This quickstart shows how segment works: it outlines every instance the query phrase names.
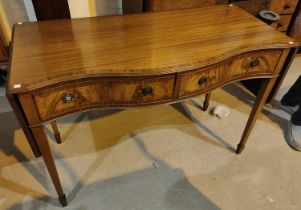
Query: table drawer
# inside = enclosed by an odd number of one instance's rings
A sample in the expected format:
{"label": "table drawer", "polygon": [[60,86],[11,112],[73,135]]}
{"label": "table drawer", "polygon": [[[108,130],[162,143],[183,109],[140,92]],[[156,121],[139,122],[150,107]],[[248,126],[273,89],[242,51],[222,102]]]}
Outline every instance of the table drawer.
{"label": "table drawer", "polygon": [[90,81],[86,82],[71,84],[64,85],[35,93],[33,96],[41,121],[67,112],[79,109],[83,107],[88,106],[99,104],[105,104],[105,95],[106,95],[104,87],[105,87],[105,81]]}
{"label": "table drawer", "polygon": [[112,107],[135,106],[146,103],[150,104],[154,103],[158,103],[171,100],[173,96],[175,77],[172,75],[168,76],[163,76],[152,78],[135,77],[131,78],[103,78],[72,84],[68,84],[42,91],[36,92],[33,96],[39,115],[41,120],[45,120],[62,115],[67,112],[69,113],[95,106],[96,107],[104,107],[108,106]]}
{"label": "table drawer", "polygon": [[298,0],[270,0],[269,3],[269,10],[271,10],[279,14],[290,14],[294,13],[295,10],[298,2]]}
{"label": "table drawer", "polygon": [[183,98],[194,95],[202,93],[209,89],[230,81],[234,80],[241,77],[253,76],[261,74],[272,74],[278,61],[282,51],[259,51],[255,52],[246,54],[232,58],[207,68],[189,72],[185,73],[181,75],[181,79],[179,93],[179,98]]}
{"label": "table drawer", "polygon": [[115,79],[107,80],[107,83],[108,103],[112,105],[136,105],[148,103],[154,103],[171,100],[173,97],[175,82],[175,75],[170,75],[168,76],[163,76],[152,78],[144,79],[146,78]]}

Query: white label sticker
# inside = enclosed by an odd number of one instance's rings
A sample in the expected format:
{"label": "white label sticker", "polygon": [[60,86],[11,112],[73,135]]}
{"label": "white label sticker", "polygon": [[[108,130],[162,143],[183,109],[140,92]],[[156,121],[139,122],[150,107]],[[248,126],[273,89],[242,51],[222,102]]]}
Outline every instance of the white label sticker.
{"label": "white label sticker", "polygon": [[17,88],[21,88],[21,84],[14,84],[13,87],[17,89]]}

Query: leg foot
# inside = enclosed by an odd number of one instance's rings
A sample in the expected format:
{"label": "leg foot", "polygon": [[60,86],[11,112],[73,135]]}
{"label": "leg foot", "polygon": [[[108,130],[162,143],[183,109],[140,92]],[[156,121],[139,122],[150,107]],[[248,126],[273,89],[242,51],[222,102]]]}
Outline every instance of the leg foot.
{"label": "leg foot", "polygon": [[241,154],[241,153],[245,147],[244,145],[238,144],[237,147],[236,154]]}
{"label": "leg foot", "polygon": [[54,137],[55,137],[57,143],[60,144],[62,143],[60,133],[54,133]]}
{"label": "leg foot", "polygon": [[65,194],[61,197],[59,197],[59,201],[63,207],[67,206],[67,199],[65,195]]}
{"label": "leg foot", "polygon": [[207,111],[207,110],[209,106],[209,102],[211,94],[212,93],[207,93],[205,96],[205,100],[203,104],[203,109],[201,110],[206,111]]}
{"label": "leg foot", "polygon": [[60,135],[56,121],[52,121],[51,124],[54,134],[54,136],[56,140],[56,141],[58,144],[62,143]]}

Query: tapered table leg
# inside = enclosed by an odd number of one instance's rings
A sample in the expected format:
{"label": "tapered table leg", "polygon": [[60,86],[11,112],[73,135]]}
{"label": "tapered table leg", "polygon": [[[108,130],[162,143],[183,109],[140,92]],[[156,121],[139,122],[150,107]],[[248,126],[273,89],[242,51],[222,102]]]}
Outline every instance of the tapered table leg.
{"label": "tapered table leg", "polygon": [[47,168],[58,195],[60,203],[61,203],[63,207],[67,205],[67,201],[61,185],[57,171],[54,160],[52,156],[47,137],[43,128],[43,126],[37,126],[39,127],[35,127],[31,128],[32,132],[37,143],[39,147],[46,166]]}
{"label": "tapered table leg", "polygon": [[203,111],[207,111],[208,107],[209,107],[209,103],[211,95],[211,92],[207,93],[206,92],[205,99],[205,100],[203,104]]}
{"label": "tapered table leg", "polygon": [[[261,112],[278,78],[279,77],[275,77],[271,78],[263,79],[263,81],[258,93],[254,104],[250,115],[248,120],[240,142],[237,147],[236,153],[239,154],[243,151],[244,148],[251,131],[254,126],[255,123],[258,116]],[[279,75],[281,71],[287,71],[289,68],[297,51],[297,48],[291,48],[293,49],[288,49],[282,52],[282,54],[276,67],[274,73],[274,75]]]}
{"label": "tapered table leg", "polygon": [[237,147],[236,153],[239,154],[243,151],[244,148],[251,131],[258,117],[258,116],[261,112],[270,93],[277,78],[273,78],[271,79],[265,79],[263,83],[262,84],[254,104],[250,115],[248,120],[240,142]]}
{"label": "tapered table leg", "polygon": [[54,137],[55,137],[57,143],[60,144],[62,142],[61,139],[60,133],[58,129],[57,122],[55,121],[51,121],[51,125],[54,133]]}

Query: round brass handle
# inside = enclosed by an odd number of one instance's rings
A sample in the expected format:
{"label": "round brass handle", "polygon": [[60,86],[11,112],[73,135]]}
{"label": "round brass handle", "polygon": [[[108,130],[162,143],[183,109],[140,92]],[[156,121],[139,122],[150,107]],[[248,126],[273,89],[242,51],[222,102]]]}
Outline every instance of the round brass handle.
{"label": "round brass handle", "polygon": [[63,98],[62,97],[64,103],[69,103],[73,102],[75,98],[73,94],[69,93],[68,93],[64,95]]}
{"label": "round brass handle", "polygon": [[207,81],[207,77],[205,76],[203,76],[199,79],[198,84],[201,85],[202,85],[206,83]]}
{"label": "round brass handle", "polygon": [[150,86],[146,86],[148,87],[144,87],[141,92],[142,92],[143,95],[146,96],[152,95],[153,91],[153,88]]}
{"label": "round brass handle", "polygon": [[258,58],[257,58],[250,63],[250,67],[253,67],[251,68],[258,66],[260,62]]}

